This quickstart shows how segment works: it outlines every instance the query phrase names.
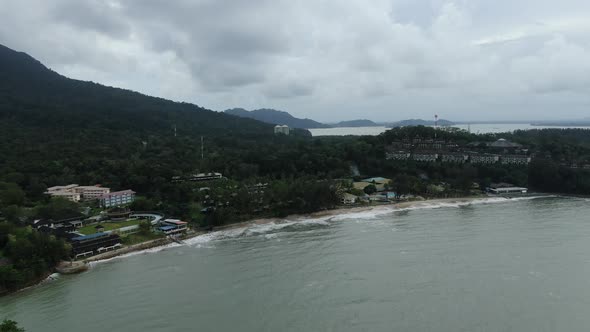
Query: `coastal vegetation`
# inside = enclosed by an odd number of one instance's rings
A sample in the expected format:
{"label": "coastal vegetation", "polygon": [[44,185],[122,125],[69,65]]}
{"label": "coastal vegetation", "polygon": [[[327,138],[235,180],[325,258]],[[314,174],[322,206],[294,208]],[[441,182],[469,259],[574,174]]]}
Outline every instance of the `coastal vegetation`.
{"label": "coastal vegetation", "polygon": [[22,332],[26,331],[22,328],[19,328],[17,322],[10,320],[6,320],[5,318],[0,325],[0,332]]}
{"label": "coastal vegetation", "polygon": [[[209,228],[254,218],[312,212],[337,207],[343,193],[372,194],[377,190],[375,184],[356,191],[352,183],[365,177],[378,176],[392,180],[384,186],[398,197],[410,194],[426,197],[453,197],[480,192],[492,183],[504,182],[541,191],[590,195],[590,170],[582,167],[590,162],[590,130],[532,130],[499,135],[477,135],[459,130],[442,130],[421,126],[399,127],[373,137],[311,137],[307,131],[295,130],[292,135],[274,135],[270,124],[211,111],[191,104],[178,103],[133,92],[66,78],[48,69],[29,56],[0,46],[0,172],[0,292],[23,287],[44,277],[62,259],[69,257],[69,247],[62,239],[33,230],[30,223],[37,219],[62,219],[82,216],[97,209],[96,203],[86,202],[80,204],[57,198],[50,198],[44,193],[49,186],[73,183],[101,184],[111,188],[132,188],[140,197],[129,207],[136,211],[157,211],[189,221],[196,227]],[[385,150],[393,141],[416,138],[444,140],[462,146],[476,143],[476,148],[486,150],[485,143],[504,138],[526,146],[534,158],[529,165],[519,165],[423,162],[408,160],[386,160]],[[178,180],[200,172],[220,172],[224,177],[209,181]],[[143,231],[124,238],[127,245],[153,239],[156,235]]]}

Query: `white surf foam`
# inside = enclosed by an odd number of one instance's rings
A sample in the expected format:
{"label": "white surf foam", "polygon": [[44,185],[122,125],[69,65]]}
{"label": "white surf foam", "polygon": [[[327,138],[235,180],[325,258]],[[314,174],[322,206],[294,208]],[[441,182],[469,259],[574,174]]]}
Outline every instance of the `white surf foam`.
{"label": "white surf foam", "polygon": [[87,263],[90,268],[91,268],[99,264],[106,263],[111,261],[129,257],[146,254],[155,253],[168,249],[181,246],[183,245],[176,243],[171,243],[165,245],[131,252],[117,256],[109,258],[99,260]]}
{"label": "white surf foam", "polygon": [[410,206],[401,208],[392,206],[382,206],[371,208],[367,210],[349,212],[336,215],[331,215],[317,218],[309,217],[300,217],[289,220],[289,219],[261,224],[256,224],[212,232],[204,234],[185,240],[183,244],[173,243],[162,246],[147,249],[128,253],[120,256],[92,262],[88,265],[91,267],[98,264],[108,262],[114,260],[133,256],[160,252],[161,251],[185,245],[198,248],[203,247],[210,247],[210,243],[214,241],[244,237],[255,236],[262,236],[268,239],[276,239],[279,235],[287,234],[291,231],[302,231],[311,229],[315,227],[329,226],[333,222],[355,219],[360,220],[374,220],[381,216],[403,211],[409,211],[429,209],[450,208],[459,208],[465,206],[483,204],[494,204],[550,197],[558,197],[556,196],[529,196],[527,197],[508,198],[500,197],[488,197],[477,199],[452,202],[431,202],[427,201],[415,202]]}
{"label": "white surf foam", "polygon": [[399,207],[387,206],[377,207],[367,210],[356,212],[345,213],[337,215],[331,218],[332,221],[340,221],[352,219],[358,219],[367,220],[376,219],[380,216],[397,212],[421,210],[447,208],[458,208],[471,205],[492,204],[507,203],[517,201],[530,200],[557,196],[547,195],[549,196],[533,196],[509,198],[501,197],[489,197],[467,200],[447,201],[443,202],[439,201],[427,201],[413,202],[411,206],[403,207]]}

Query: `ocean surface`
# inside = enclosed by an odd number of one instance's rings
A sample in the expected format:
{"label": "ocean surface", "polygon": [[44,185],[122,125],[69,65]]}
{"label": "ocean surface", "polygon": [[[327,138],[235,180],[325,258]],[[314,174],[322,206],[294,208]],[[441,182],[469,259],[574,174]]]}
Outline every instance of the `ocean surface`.
{"label": "ocean surface", "polygon": [[520,331],[589,331],[590,321],[590,200],[582,198],[545,197],[514,199],[482,199],[470,204],[423,202],[420,206],[398,210],[388,207],[314,219],[304,218],[213,233],[191,239],[187,244],[155,249],[94,264],[89,272],[72,276],[59,276],[54,280],[0,299],[0,316],[16,320],[29,332],[74,331],[253,331]]}
{"label": "ocean surface", "polygon": [[[570,128],[579,128],[590,129],[590,127],[573,127],[551,126],[533,126],[529,124],[505,124],[460,124],[452,126],[457,127],[478,134],[510,132],[517,130],[544,129],[545,128],[559,128],[563,129]],[[366,135],[375,136],[380,134],[389,128],[383,127],[342,127],[340,128],[329,128],[307,129],[311,132],[312,136],[345,136],[349,135],[358,136]]]}

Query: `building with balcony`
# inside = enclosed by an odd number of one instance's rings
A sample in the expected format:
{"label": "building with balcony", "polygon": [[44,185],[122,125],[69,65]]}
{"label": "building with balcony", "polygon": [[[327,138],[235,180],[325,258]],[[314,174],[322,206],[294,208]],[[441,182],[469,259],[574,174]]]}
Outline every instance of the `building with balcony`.
{"label": "building with balcony", "polygon": [[78,186],[72,189],[76,192],[80,193],[82,200],[92,200],[99,199],[101,196],[110,192],[110,188],[103,187],[97,185],[93,186]]}
{"label": "building with balcony", "polygon": [[438,153],[432,152],[414,152],[412,155],[412,159],[419,162],[433,162],[437,161],[438,157]]}
{"label": "building with balcony", "polygon": [[119,235],[110,233],[97,233],[89,235],[74,237],[69,240],[72,246],[72,257],[77,258],[83,256],[90,256],[109,250],[115,249],[121,246],[121,241]]}
{"label": "building with balcony", "polygon": [[490,154],[479,154],[475,153],[469,155],[469,161],[474,164],[494,164],[498,162],[499,161],[499,157],[498,155]]}
{"label": "building with balcony", "polygon": [[441,155],[441,158],[442,162],[451,163],[466,163],[469,157],[467,154],[459,153],[445,153]]}
{"label": "building with balcony", "polygon": [[78,202],[82,200],[90,200],[99,199],[103,195],[110,192],[109,188],[102,187],[98,185],[92,186],[80,186],[77,184],[69,184],[71,185],[49,187],[45,193],[54,197],[62,197],[74,202]]}
{"label": "building with balcony", "polygon": [[191,181],[208,181],[220,179],[222,178],[222,173],[211,172],[209,173],[200,173],[191,175],[189,179]]}
{"label": "building with balcony", "polygon": [[126,190],[104,194],[99,198],[101,207],[112,207],[121,206],[129,204],[133,202],[135,198],[135,192],[131,190]]}
{"label": "building with balcony", "polygon": [[529,164],[531,160],[530,156],[526,155],[502,155],[501,158],[501,163],[504,164],[525,165]]}
{"label": "building with balcony", "polygon": [[407,160],[410,158],[411,154],[410,152],[402,151],[390,151],[392,152],[387,152],[385,153],[386,157],[386,160]]}

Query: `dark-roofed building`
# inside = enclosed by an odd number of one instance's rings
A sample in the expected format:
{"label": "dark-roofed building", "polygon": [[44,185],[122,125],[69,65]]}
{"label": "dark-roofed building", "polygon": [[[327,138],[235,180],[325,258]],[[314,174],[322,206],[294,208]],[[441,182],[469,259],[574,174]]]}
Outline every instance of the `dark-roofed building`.
{"label": "dark-roofed building", "polygon": [[188,227],[188,223],[177,219],[166,219],[162,221],[162,225],[158,227],[158,230],[162,232],[167,235],[172,235],[184,233],[187,231]]}
{"label": "dark-roofed building", "polygon": [[79,236],[69,239],[72,246],[72,256],[76,258],[83,256],[89,256],[97,254],[101,252],[114,249],[121,246],[121,243],[119,235],[106,233],[96,233],[91,235]]}

